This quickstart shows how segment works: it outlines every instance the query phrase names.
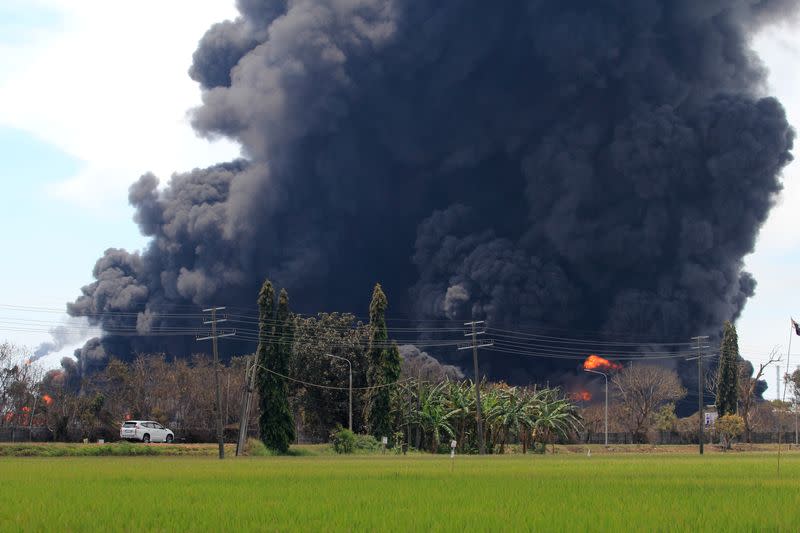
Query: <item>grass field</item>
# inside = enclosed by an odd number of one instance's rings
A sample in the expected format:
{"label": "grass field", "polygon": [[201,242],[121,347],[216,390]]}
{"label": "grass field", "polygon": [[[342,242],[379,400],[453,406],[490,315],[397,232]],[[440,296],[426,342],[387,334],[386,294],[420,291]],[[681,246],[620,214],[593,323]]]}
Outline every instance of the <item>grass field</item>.
{"label": "grass field", "polygon": [[482,531],[528,530],[552,531],[797,531],[800,527],[800,455],[784,456],[780,480],[777,476],[775,454],[741,453],[706,455],[596,455],[457,457],[453,464],[447,456],[326,456],[243,458],[221,461],[206,457],[0,457],[0,529],[43,531],[119,530],[126,531],[225,531],[229,530]]}

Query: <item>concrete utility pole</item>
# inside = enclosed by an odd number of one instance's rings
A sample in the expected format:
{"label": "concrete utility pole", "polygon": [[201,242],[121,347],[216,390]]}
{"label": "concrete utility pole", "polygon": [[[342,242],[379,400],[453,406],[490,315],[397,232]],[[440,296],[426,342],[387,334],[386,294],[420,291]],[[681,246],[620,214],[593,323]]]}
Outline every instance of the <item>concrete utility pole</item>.
{"label": "concrete utility pole", "polygon": [[483,341],[479,344],[477,340],[477,335],[485,334],[485,330],[477,331],[478,324],[484,325],[485,321],[471,321],[463,324],[466,326],[471,326],[471,332],[465,333],[465,336],[472,336],[471,343],[462,344],[458,346],[458,350],[463,350],[472,349],[475,381],[476,409],[476,421],[478,437],[479,451],[480,456],[485,454],[485,448],[483,428],[481,408],[480,389],[480,377],[478,361],[478,348],[493,346],[493,341],[489,340]]}
{"label": "concrete utility pole", "polygon": [[246,440],[253,392],[255,387],[255,382],[257,371],[257,354],[253,355],[252,365],[247,360],[245,371],[244,393],[242,403],[242,410],[240,416],[239,432],[236,450],[236,456],[242,455],[245,445]]}
{"label": "concrete utility pole", "polygon": [[[417,410],[421,412],[422,404],[421,406],[422,397],[421,399],[422,393],[421,370],[422,369],[418,368],[417,373]],[[415,448],[419,450],[421,443],[421,426],[417,422],[415,430]]]}
{"label": "concrete utility pole", "polygon": [[352,433],[353,427],[353,383],[352,366],[351,361],[343,357],[331,354],[325,354],[329,357],[339,359],[347,362],[349,369],[349,407],[348,411],[349,417],[349,424],[348,428]]}
{"label": "concrete utility pole", "polygon": [[229,422],[229,414],[230,392],[230,374],[226,372],[226,389],[225,412],[225,424],[227,425]]}
{"label": "concrete utility pole", "polygon": [[700,455],[704,455],[704,412],[703,401],[704,397],[703,392],[703,355],[701,350],[707,346],[701,346],[701,342],[707,340],[709,336],[698,336],[691,339],[696,342],[697,355],[696,358],[698,362],[698,408],[699,424],[698,428],[699,450]]}
{"label": "concrete utility pole", "polygon": [[211,313],[211,319],[203,322],[205,325],[211,325],[211,335],[197,338],[197,341],[212,340],[213,359],[215,383],[215,400],[216,422],[216,430],[219,449],[219,458],[224,460],[224,441],[221,402],[221,392],[219,375],[218,338],[233,336],[235,332],[218,333],[217,328],[218,323],[227,321],[227,318],[217,318],[217,311],[225,310],[225,307],[213,307],[202,311]]}
{"label": "concrete utility pole", "polygon": [[601,375],[605,378],[605,401],[604,424],[605,436],[604,440],[606,448],[608,445],[608,375],[605,373],[585,368],[584,371]]}

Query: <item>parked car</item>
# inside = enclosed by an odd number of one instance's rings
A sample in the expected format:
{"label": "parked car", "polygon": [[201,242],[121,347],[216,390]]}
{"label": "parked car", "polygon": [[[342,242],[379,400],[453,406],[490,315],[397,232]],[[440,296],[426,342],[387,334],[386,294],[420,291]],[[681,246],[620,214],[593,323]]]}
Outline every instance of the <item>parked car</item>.
{"label": "parked car", "polygon": [[172,443],[174,440],[174,433],[157,422],[153,421],[147,421],[131,420],[124,423],[121,428],[120,433],[120,438],[131,441],[140,441],[145,443],[154,442],[161,442]]}

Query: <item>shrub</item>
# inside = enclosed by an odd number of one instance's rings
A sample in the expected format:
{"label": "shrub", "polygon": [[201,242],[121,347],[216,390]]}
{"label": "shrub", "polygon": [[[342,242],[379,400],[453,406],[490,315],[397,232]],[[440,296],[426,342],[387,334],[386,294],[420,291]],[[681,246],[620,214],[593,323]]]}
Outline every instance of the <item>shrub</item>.
{"label": "shrub", "polygon": [[337,427],[330,435],[331,442],[336,453],[342,454],[361,453],[367,453],[376,451],[381,449],[381,445],[373,436],[356,434],[349,430],[338,425]]}
{"label": "shrub", "polygon": [[268,456],[273,455],[266,447],[262,441],[258,439],[252,438],[248,438],[245,444],[245,454],[249,456],[260,457]]}
{"label": "shrub", "polygon": [[363,452],[367,452],[376,451],[381,449],[381,445],[376,438],[371,435],[355,435],[355,446],[356,450]]}
{"label": "shrub", "polygon": [[729,414],[718,418],[715,423],[715,428],[722,438],[724,447],[729,450],[732,440],[740,435],[744,432],[745,427],[743,418],[741,416],[733,414]]}
{"label": "shrub", "polygon": [[331,434],[331,441],[336,452],[340,454],[348,454],[353,453],[355,446],[356,448],[357,439],[354,433],[348,429],[338,426],[337,426]]}

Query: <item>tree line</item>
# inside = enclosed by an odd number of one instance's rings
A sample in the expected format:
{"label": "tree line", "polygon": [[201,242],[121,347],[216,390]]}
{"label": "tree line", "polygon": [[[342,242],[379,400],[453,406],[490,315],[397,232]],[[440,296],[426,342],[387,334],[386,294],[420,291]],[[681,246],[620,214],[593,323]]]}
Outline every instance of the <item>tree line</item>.
{"label": "tree line", "polygon": [[[791,402],[767,402],[759,399],[765,385],[762,378],[766,369],[780,360],[775,351],[756,369],[739,354],[737,328],[727,321],[723,326],[718,365],[714,370],[707,372],[701,384],[704,398],[704,411],[708,400],[718,419],[707,428],[707,438],[715,436],[721,438],[724,445],[729,446],[733,439],[740,437],[746,442],[751,442],[754,433],[773,433],[793,427],[792,413],[796,408],[800,386],[800,372],[785,376],[785,384],[792,391]],[[657,442],[666,434],[671,433],[685,440],[696,442],[701,413],[697,412],[687,418],[677,418],[674,405],[688,394],[675,371],[660,365],[641,363],[625,367],[610,376],[609,432],[628,434],[633,442]],[[585,424],[587,439],[604,431],[604,412],[601,402],[582,406],[580,412]],[[695,402],[698,394],[693,391]]]}
{"label": "tree line", "polygon": [[[292,314],[285,289],[278,294],[267,280],[259,293],[259,342],[257,350],[259,403],[247,424],[271,449],[283,453],[295,442],[326,442],[337,426],[348,427],[348,375],[351,364],[353,376],[353,427],[356,432],[389,439],[393,445],[436,451],[445,450],[454,439],[460,452],[469,453],[477,449],[474,387],[457,368],[442,364],[412,346],[400,347],[389,338],[385,315],[389,303],[379,284],[374,287],[368,323],[359,322],[352,314],[323,313],[308,318]],[[141,354],[129,363],[112,358],[106,368],[75,384],[59,371],[44,372],[35,364],[26,364],[24,350],[5,343],[0,346],[0,427],[16,428],[19,438],[25,438],[25,428],[47,427],[55,440],[116,439],[121,420],[151,418],[173,429],[180,440],[212,441],[214,426],[213,366],[209,358],[200,354],[188,359],[173,359],[164,354]],[[567,396],[560,388],[515,386],[485,382],[480,385],[485,439],[490,451],[503,452],[510,444],[541,450],[546,443],[579,442],[603,431],[604,419],[602,402],[589,403]],[[690,436],[696,431],[698,414],[682,420],[675,415],[674,405],[688,394],[674,370],[651,364],[632,364],[611,375],[609,431],[626,433],[635,442],[653,441],[664,431]],[[720,416],[731,422],[725,433],[731,438],[743,433],[748,441],[753,431],[772,431],[791,416],[785,406],[757,401],[757,390],[764,370],[773,359],[756,370],[739,357],[735,327],[725,324],[718,370],[705,381],[706,394],[715,398]],[[226,438],[233,440],[239,426],[245,369],[251,356],[235,357],[221,367],[222,405]],[[800,373],[794,374],[789,382],[800,383]]]}

